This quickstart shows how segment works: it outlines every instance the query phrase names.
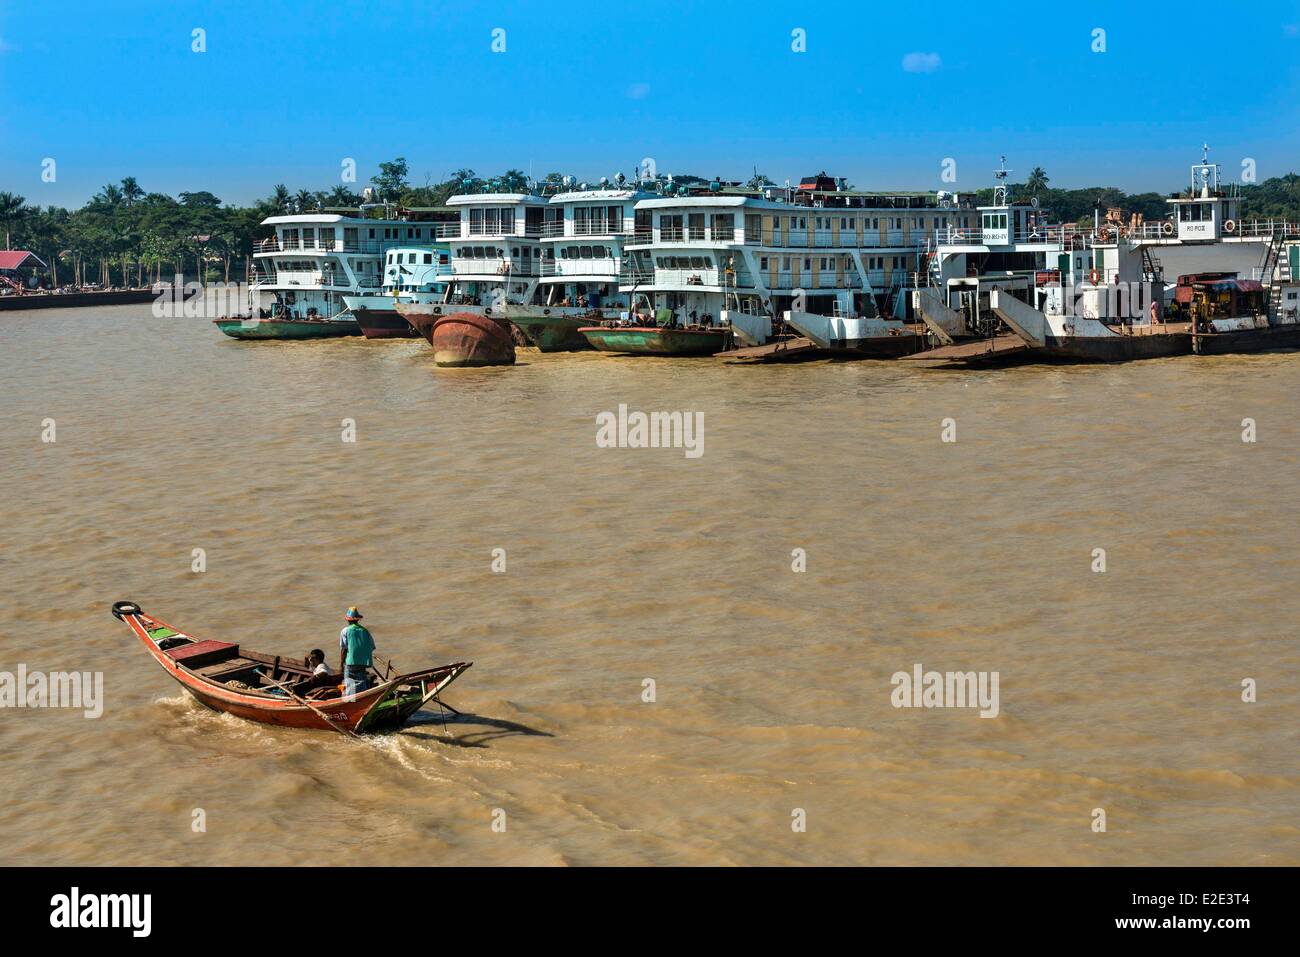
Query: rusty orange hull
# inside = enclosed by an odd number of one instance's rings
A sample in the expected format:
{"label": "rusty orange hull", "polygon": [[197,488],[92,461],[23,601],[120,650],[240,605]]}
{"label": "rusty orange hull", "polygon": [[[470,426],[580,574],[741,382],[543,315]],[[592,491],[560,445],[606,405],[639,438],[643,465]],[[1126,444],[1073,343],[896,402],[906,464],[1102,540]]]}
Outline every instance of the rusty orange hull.
{"label": "rusty orange hull", "polygon": [[507,324],[489,316],[473,313],[461,312],[443,316],[406,314],[409,322],[423,335],[433,348],[435,361],[439,366],[454,367],[469,367],[514,364],[516,356],[512,332]]}

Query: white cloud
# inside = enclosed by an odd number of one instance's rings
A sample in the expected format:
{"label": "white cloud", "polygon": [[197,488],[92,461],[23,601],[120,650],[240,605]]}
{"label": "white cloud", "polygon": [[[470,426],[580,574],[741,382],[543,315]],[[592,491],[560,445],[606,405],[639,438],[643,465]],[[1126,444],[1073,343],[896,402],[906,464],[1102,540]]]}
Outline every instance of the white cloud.
{"label": "white cloud", "polygon": [[902,68],[905,72],[920,73],[926,73],[933,72],[939,69],[941,65],[941,58],[938,53],[912,52],[905,55],[902,59]]}

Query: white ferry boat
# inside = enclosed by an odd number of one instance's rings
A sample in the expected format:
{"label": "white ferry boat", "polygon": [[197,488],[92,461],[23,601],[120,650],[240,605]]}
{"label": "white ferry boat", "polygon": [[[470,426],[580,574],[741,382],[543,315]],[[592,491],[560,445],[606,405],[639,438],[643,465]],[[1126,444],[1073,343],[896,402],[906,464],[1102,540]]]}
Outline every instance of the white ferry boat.
{"label": "white ferry boat", "polygon": [[398,211],[389,206],[386,218],[367,217],[363,206],[358,216],[335,213],[286,214],[268,217],[262,224],[273,228],[274,235],[255,244],[247,316],[217,319],[219,329],[235,338],[311,338],[362,334],[360,326],[347,309],[343,296],[382,292],[385,254],[389,248],[433,243],[449,230],[447,224],[418,216],[438,216],[438,212]]}
{"label": "white ferry boat", "polygon": [[665,353],[665,338],[682,339],[679,330],[726,330],[738,345],[754,347],[800,335],[819,348],[865,357],[902,355],[924,347],[923,329],[909,321],[906,287],[933,232],[974,223],[969,198],[945,193],[854,190],[824,173],[805,178],[797,187],[767,187],[760,191],[716,181],[700,188],[669,188],[670,194],[637,201],[635,233],[627,242],[620,284],[640,316],[654,316],[652,323],[639,320],[630,328],[584,330],[595,346],[613,351]]}

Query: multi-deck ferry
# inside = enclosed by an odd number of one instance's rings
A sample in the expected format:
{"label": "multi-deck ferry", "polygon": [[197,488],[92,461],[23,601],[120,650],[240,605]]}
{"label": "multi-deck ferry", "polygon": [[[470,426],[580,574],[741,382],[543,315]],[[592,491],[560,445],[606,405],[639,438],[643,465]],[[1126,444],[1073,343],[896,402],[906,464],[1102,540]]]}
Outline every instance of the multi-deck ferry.
{"label": "multi-deck ferry", "polygon": [[434,316],[460,312],[505,319],[515,325],[530,343],[547,352],[590,348],[576,329],[628,308],[628,298],[619,287],[624,242],[632,235],[635,205],[650,193],[624,187],[621,175],[612,187],[606,180],[596,188],[567,188],[548,197],[533,193],[490,193],[453,196],[447,204],[460,212],[458,229],[450,238],[451,268],[445,297],[440,302],[422,301],[404,304],[403,311],[413,316]]}
{"label": "multi-deck ferry", "polygon": [[362,207],[359,216],[332,213],[292,214],[267,217],[262,224],[273,228],[275,234],[255,245],[253,258],[255,270],[250,277],[248,315],[216,319],[219,329],[235,338],[312,338],[361,334],[361,328],[344,301],[345,296],[383,293],[385,257],[390,248],[427,251],[425,245],[436,243],[449,228],[437,219],[440,211],[398,213],[390,206],[384,218],[369,218]]}
{"label": "multi-deck ferry", "polygon": [[[654,329],[726,329],[738,345],[759,346],[795,332],[822,346],[864,355],[894,355],[918,349],[923,345],[922,329],[908,322],[907,284],[933,230],[971,224],[970,199],[947,193],[850,190],[844,182],[822,173],[804,179],[797,188],[767,187],[758,191],[716,181],[703,188],[682,188],[636,203],[636,231],[628,242],[620,286],[655,321],[637,325],[645,341],[666,336]],[[586,333],[597,343],[627,341],[627,334],[592,329]]]}

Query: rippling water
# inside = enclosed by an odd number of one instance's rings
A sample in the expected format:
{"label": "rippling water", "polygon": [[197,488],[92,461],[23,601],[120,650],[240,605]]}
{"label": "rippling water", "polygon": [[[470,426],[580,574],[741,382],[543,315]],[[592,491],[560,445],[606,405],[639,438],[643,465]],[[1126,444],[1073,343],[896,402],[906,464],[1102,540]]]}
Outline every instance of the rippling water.
{"label": "rippling water", "polygon": [[[203,320],[152,319],[146,306],[0,314],[4,418],[0,435],[0,577],[9,614],[0,636],[0,669],[103,671],[107,705],[98,721],[70,711],[0,710],[0,845],[5,863],[476,863],[577,864],[1300,863],[1296,499],[1300,444],[1300,355],[1151,361],[1123,366],[944,372],[896,362],[745,368],[711,361],[524,354],[514,369],[437,370],[423,341],[234,343]],[[193,633],[293,655],[335,642],[343,607],[360,604],[381,650],[405,669],[464,658],[476,664],[445,696],[468,717],[444,723],[434,711],[400,732],[366,740],[266,728],[203,710],[161,671],[107,608],[123,597]],[[999,671],[1001,714],[892,708],[890,676],[919,662],[927,669]],[[618,408],[703,411],[706,452],[596,448],[595,415]],[[1258,702],[1241,702],[1242,678],[1258,681]],[[340,441],[342,419],[356,420],[357,443]],[[957,442],[940,441],[942,419],[956,419]],[[1257,420],[1258,442],[1240,440],[1245,417]],[[192,549],[206,549],[207,571],[191,572]],[[1107,572],[1092,572],[1093,548],[1106,548]],[[57,442],[40,442],[44,418],[56,420]],[[807,550],[807,572],[790,570],[794,548]],[[1093,808],[1106,809],[1107,832],[1092,832]],[[495,548],[506,549],[506,573],[490,570]],[[206,812],[207,832],[190,829],[194,808]],[[805,810],[807,832],[791,830],[793,809]],[[642,702],[644,679],[655,680],[656,702]]]}

